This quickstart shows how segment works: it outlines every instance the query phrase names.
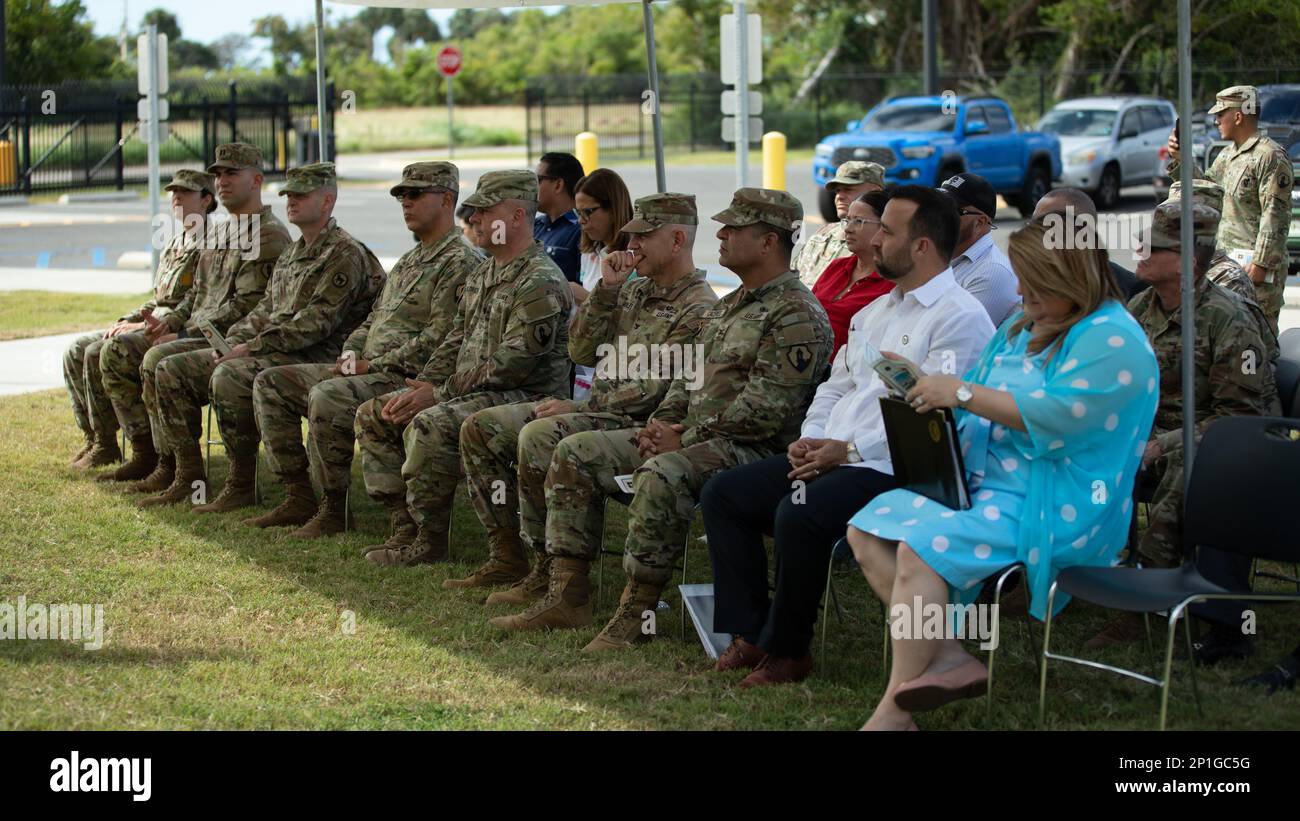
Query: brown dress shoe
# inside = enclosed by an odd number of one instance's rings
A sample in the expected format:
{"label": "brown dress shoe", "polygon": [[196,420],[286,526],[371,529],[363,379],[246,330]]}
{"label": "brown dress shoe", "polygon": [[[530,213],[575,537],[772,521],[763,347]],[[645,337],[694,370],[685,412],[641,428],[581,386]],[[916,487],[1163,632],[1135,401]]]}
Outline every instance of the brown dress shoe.
{"label": "brown dress shoe", "polygon": [[811,656],[807,655],[799,659],[769,655],[765,656],[755,669],[739,683],[741,688],[799,682],[805,679],[811,671],[813,664]]}
{"label": "brown dress shoe", "polygon": [[1132,643],[1140,640],[1145,634],[1144,623],[1141,614],[1131,613],[1121,613],[1109,622],[1100,632],[1084,643],[1084,648],[1088,650],[1095,650],[1114,645]]}
{"label": "brown dress shoe", "polygon": [[730,645],[719,657],[713,669],[718,672],[724,672],[737,669],[753,670],[763,659],[766,654],[762,649],[739,636],[734,636]]}

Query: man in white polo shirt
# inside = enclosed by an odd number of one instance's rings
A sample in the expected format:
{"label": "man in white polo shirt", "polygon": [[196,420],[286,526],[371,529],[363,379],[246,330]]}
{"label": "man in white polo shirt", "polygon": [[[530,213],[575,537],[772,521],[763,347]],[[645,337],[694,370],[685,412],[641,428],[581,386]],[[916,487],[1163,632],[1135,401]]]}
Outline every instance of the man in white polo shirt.
{"label": "man in white polo shirt", "polygon": [[983,305],[996,328],[1020,306],[1021,299],[1017,291],[1018,282],[1006,254],[995,245],[992,234],[997,207],[997,194],[984,177],[970,173],[960,173],[949,178],[939,188],[951,195],[959,210],[960,226],[958,238],[951,262],[951,267],[956,281]]}
{"label": "man in white polo shirt", "polygon": [[[715,670],[752,670],[740,685],[745,687],[803,680],[813,666],[809,649],[832,550],[853,514],[877,495],[895,487],[879,402],[888,389],[873,369],[869,350],[898,353],[928,372],[965,373],[995,332],[984,307],[957,283],[948,264],[958,235],[958,215],[951,198],[932,188],[914,185],[895,189],[873,242],[878,273],[896,283],[895,288],[857,313],[851,321],[848,340],[835,357],[830,378],[818,388],[797,440],[782,454],[718,474],[703,488],[701,503],[715,578],[715,632],[733,634],[733,643],[718,660]],[[776,576],[774,597],[769,600],[764,534],[775,538]]]}

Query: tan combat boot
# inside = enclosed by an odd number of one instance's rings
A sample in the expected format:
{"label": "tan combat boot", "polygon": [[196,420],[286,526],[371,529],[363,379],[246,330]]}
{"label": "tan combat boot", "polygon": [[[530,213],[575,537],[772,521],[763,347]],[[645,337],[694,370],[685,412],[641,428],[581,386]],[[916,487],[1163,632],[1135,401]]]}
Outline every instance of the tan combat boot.
{"label": "tan combat boot", "polygon": [[119,482],[141,480],[150,475],[156,467],[158,462],[158,455],[155,450],[151,433],[131,437],[132,453],[131,459],[113,471],[96,477],[97,482]]}
{"label": "tan combat boot", "polygon": [[363,558],[371,552],[389,550],[398,551],[410,544],[417,534],[418,528],[406,505],[404,497],[396,496],[386,496],[376,500],[389,509],[390,513],[390,537],[383,543],[364,547],[361,552]]}
{"label": "tan combat boot", "polygon": [[96,430],[91,450],[83,457],[74,463],[74,467],[84,470],[97,467],[102,467],[122,460],[122,454],[116,436],[116,431],[101,433]]}
{"label": "tan combat boot", "polygon": [[175,473],[176,459],[174,453],[168,452],[159,455],[156,467],[146,478],[129,486],[130,491],[140,493],[158,493],[169,487],[173,480]]}
{"label": "tan combat boot", "polygon": [[310,539],[342,533],[346,528],[347,491],[343,489],[325,491],[318,509],[312,518],[301,527],[289,534],[292,539]]}
{"label": "tan combat boot", "polygon": [[78,467],[80,462],[86,458],[92,450],[94,443],[93,436],[87,436],[83,446],[69,462],[69,466]]}
{"label": "tan combat boot", "polygon": [[526,606],[543,597],[548,589],[552,557],[543,551],[539,551],[528,575],[505,591],[497,591],[490,594],[484,603],[488,607],[501,605]]}
{"label": "tan combat boot", "polygon": [[197,513],[223,513],[251,506],[256,503],[255,495],[256,451],[248,455],[230,453],[230,470],[223,488],[216,498],[207,504],[194,507],[193,511]]}
{"label": "tan combat boot", "polygon": [[382,566],[412,566],[424,563],[432,563],[447,556],[446,539],[445,533],[440,537],[431,535],[421,526],[412,540],[399,548],[378,546],[365,554],[366,561]]}
{"label": "tan combat boot", "polygon": [[633,579],[629,579],[620,599],[619,605],[614,615],[597,637],[583,648],[584,652],[600,652],[624,649],[650,640],[650,635],[643,632],[643,615],[646,611],[655,612],[664,584],[649,584]]}
{"label": "tan combat boot", "polygon": [[176,465],[173,480],[159,495],[146,498],[136,503],[141,508],[173,504],[189,500],[194,490],[193,482],[207,483],[200,449],[197,441],[187,441],[174,453]]}
{"label": "tan combat boot", "polygon": [[298,527],[310,520],[316,510],[316,496],[305,470],[300,473],[285,478],[286,497],[279,505],[263,515],[244,519],[241,523],[247,526],[261,528],[287,526]]}
{"label": "tan combat boot", "polygon": [[518,530],[510,528],[491,528],[488,533],[489,559],[469,576],[461,579],[447,579],[442,582],[443,589],[454,589],[492,586],[502,584],[512,584],[526,577],[530,570],[527,560],[524,554]]}
{"label": "tan combat boot", "polygon": [[593,616],[590,596],[589,561],[561,556],[551,557],[549,583],[544,597],[520,614],[489,619],[489,625],[510,632],[584,627],[592,623]]}

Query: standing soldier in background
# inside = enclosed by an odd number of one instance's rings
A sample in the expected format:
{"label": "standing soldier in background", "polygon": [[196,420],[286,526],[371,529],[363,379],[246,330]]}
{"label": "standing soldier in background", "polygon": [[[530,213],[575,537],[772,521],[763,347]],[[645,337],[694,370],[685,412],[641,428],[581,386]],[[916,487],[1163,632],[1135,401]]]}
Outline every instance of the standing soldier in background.
{"label": "standing soldier in background", "polygon": [[[260,438],[253,411],[254,382],[261,370],[278,365],[306,362],[333,362],[339,354],[343,340],[364,320],[384,282],[382,266],[370,251],[339,226],[331,215],[337,200],[337,186],[333,163],[315,163],[291,169],[279,193],[287,198],[288,220],[301,230],[301,237],[280,254],[262,300],[225,334],[229,352],[199,351],[166,359],[158,368],[159,399],[169,438],[182,444],[188,462],[198,455],[198,438],[186,439],[185,418],[210,398],[230,466],[225,484],[217,498],[193,508],[196,513],[225,512],[254,504],[257,451]],[[206,476],[190,476],[186,484]]]}
{"label": "standing soldier in background", "polygon": [[[213,176],[200,171],[179,170],[165,189],[170,192],[174,219],[179,223],[161,253],[153,298],[103,332],[90,333],[75,340],[64,356],[64,378],[70,394],[75,418],[86,439],[85,447],[73,460],[74,467],[85,468],[107,465],[122,458],[115,436],[119,423],[132,441],[132,460],[113,472],[97,477],[100,481],[142,479],[153,470],[157,459],[146,415],[140,402],[138,371],[140,360],[150,345],[148,316],[164,316],[179,304],[192,285],[207,217],[217,206]],[[185,219],[199,219],[197,236],[184,230]]]}
{"label": "standing soldier in background", "polygon": [[[155,470],[131,489],[143,493],[156,493],[171,488],[175,480],[176,457],[175,446],[164,433],[155,381],[159,364],[170,356],[210,348],[197,323],[208,321],[222,334],[260,301],[279,255],[290,242],[288,230],[261,198],[263,156],[255,146],[243,143],[228,143],[217,146],[214,163],[206,170],[215,176],[217,195],[229,213],[229,219],[211,222],[199,255],[193,286],[175,309],[160,318],[146,317],[152,347],[144,355],[139,368],[143,401],[159,457]],[[185,421],[191,438],[197,440],[202,433],[201,403]],[[191,493],[188,482],[174,491],[178,501]],[[202,464],[192,466],[202,475]]]}
{"label": "standing soldier in background", "polygon": [[[1291,216],[1292,164],[1283,147],[1259,132],[1258,90],[1252,86],[1233,86],[1220,92],[1209,112],[1214,118],[1222,138],[1234,142],[1218,155],[1209,169],[1203,173],[1194,168],[1193,176],[1207,178],[1221,185],[1226,192],[1216,245],[1244,267],[1255,286],[1258,301],[1275,334],[1283,301],[1288,264],[1287,239]],[[1168,172],[1178,180],[1180,156],[1177,133],[1171,133],[1167,144],[1172,161]]]}
{"label": "standing soldier in background", "polygon": [[849,161],[839,166],[834,177],[825,184],[826,190],[833,192],[838,221],[824,226],[815,234],[802,240],[792,252],[791,267],[799,273],[801,280],[810,290],[827,266],[834,260],[851,255],[846,243],[844,222],[850,205],[859,196],[870,191],[884,190],[884,168],[875,162]]}
{"label": "standing soldier in background", "polygon": [[[360,403],[405,387],[405,378],[414,377],[445,337],[452,324],[468,274],[483,260],[454,223],[459,182],[457,166],[447,162],[424,162],[408,165],[390,193],[399,201],[405,226],[417,236],[418,244],[398,259],[368,319],[345,340],[342,353],[334,364],[304,364],[273,367],[259,374],[254,384],[254,409],[270,467],[287,488],[285,502],[265,515],[244,520],[244,524],[257,527],[306,525],[290,534],[294,538],[310,538],[342,532],[355,443],[354,418]],[[301,419],[307,417],[309,425],[307,450],[302,446]],[[324,495],[318,509],[312,485],[314,481]]]}
{"label": "standing soldier in background", "polygon": [[[532,228],[538,205],[538,180],[532,171],[493,171],[481,176],[477,189],[464,203],[475,210],[470,219],[477,243],[490,257],[470,274],[452,328],[415,379],[405,380],[409,388],[362,403],[356,414],[355,429],[362,456],[362,469],[368,494],[391,511],[392,534],[386,543],[368,547],[364,558],[375,564],[411,566],[446,556],[455,490],[462,474],[459,439],[461,425],[468,416],[487,407],[568,395],[572,363],[567,354],[568,324],[573,305],[572,292],[561,270],[533,237]],[[529,573],[528,562],[503,563],[492,583],[513,583]],[[507,545],[489,541],[491,555],[505,557]]]}

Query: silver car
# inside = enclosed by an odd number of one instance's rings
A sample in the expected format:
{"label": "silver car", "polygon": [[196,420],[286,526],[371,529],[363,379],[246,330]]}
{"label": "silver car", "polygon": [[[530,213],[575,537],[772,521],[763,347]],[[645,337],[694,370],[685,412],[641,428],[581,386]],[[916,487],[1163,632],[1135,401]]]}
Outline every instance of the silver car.
{"label": "silver car", "polygon": [[1059,184],[1090,192],[1099,208],[1113,208],[1118,201],[1121,187],[1148,184],[1160,170],[1159,148],[1166,143],[1175,120],[1175,108],[1169,101],[1155,97],[1127,96],[1100,96],[1069,100],[1056,105],[1037,124],[1038,130],[1056,135],[1060,139],[1063,170]]}

